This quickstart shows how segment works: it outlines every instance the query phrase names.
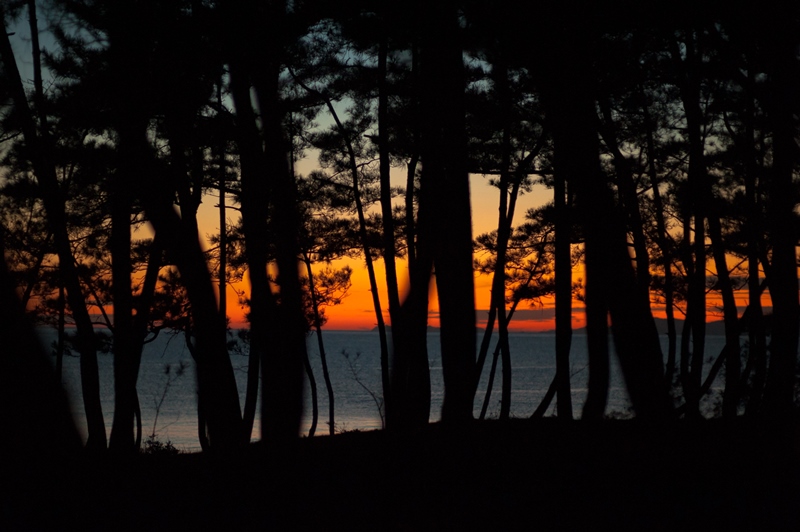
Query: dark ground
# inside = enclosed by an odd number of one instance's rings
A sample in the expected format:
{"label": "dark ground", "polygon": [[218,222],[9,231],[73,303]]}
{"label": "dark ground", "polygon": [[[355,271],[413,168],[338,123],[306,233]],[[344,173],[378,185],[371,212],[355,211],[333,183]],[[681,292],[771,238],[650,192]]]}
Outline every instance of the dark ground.
{"label": "dark ground", "polygon": [[433,425],[418,433],[395,439],[381,432],[355,433],[301,440],[284,448],[255,445],[232,458],[182,454],[176,457],[141,456],[131,460],[78,458],[66,466],[5,456],[6,471],[2,512],[2,530],[453,530],[510,530],[525,529],[574,530],[800,530],[800,450],[797,430],[776,430],[743,421],[732,425],[716,421],[647,426],[631,421],[610,421],[595,425],[542,420],[535,423],[519,420],[508,423],[484,422],[457,429]]}

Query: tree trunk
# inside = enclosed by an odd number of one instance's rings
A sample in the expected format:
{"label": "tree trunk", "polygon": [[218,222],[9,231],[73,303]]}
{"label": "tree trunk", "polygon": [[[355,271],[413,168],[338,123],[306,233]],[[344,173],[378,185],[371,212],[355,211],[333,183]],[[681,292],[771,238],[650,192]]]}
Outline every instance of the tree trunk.
{"label": "tree trunk", "polygon": [[[415,259],[409,262],[410,290],[401,306],[403,331],[393,330],[392,388],[395,405],[393,411],[395,419],[387,424],[388,430],[401,432],[425,426],[429,422],[431,397],[430,373],[427,346],[427,332],[430,282],[433,263],[427,219],[426,209],[420,207],[417,223],[417,239],[415,247]],[[425,203],[421,196],[420,204]]]}
{"label": "tree trunk", "polygon": [[759,275],[759,257],[764,225],[762,220],[758,187],[758,167],[756,161],[755,145],[756,141],[755,134],[754,97],[755,77],[753,71],[749,68],[747,78],[747,106],[745,110],[745,138],[742,152],[745,159],[745,191],[747,210],[748,227],[747,242],[749,315],[747,324],[749,348],[748,364],[752,365],[753,377],[745,412],[748,416],[759,412],[766,379],[767,365],[766,341]]}
{"label": "tree trunk", "polygon": [[662,254],[664,273],[664,285],[665,311],[667,319],[668,352],[665,373],[667,386],[671,390],[676,367],[676,352],[677,334],[674,315],[674,305],[672,263],[672,251],[664,217],[664,208],[660,190],[660,185],[658,173],[656,166],[655,143],[653,137],[653,126],[647,106],[643,106],[643,113],[645,122],[648,159],[648,170],[650,175],[656,219],[657,242]]}
{"label": "tree trunk", "polygon": [[419,52],[417,38],[413,38],[411,47],[413,91],[411,111],[412,115],[412,153],[407,166],[405,203],[406,237],[409,281],[409,291],[401,305],[401,330],[393,326],[393,354],[391,362],[391,381],[394,403],[392,410],[393,420],[389,419],[387,425],[389,430],[402,432],[425,426],[429,423],[431,398],[429,362],[427,347],[427,334],[429,295],[432,266],[429,234],[426,230],[425,212],[420,210],[415,221],[416,176],[419,159],[421,121],[419,107],[421,91],[419,80]]}
{"label": "tree trunk", "polygon": [[397,275],[395,258],[396,252],[393,217],[390,171],[390,160],[388,130],[388,90],[386,81],[388,46],[386,33],[380,38],[378,61],[378,89],[379,93],[378,112],[378,136],[380,183],[380,199],[382,224],[383,257],[384,261],[389,307],[390,320],[393,327],[397,318],[400,305]]}
{"label": "tree trunk", "polygon": [[[579,94],[576,87],[567,87],[552,81],[543,88],[548,121],[553,132],[555,167],[555,201],[558,227],[556,233],[557,242],[556,273],[557,291],[556,295],[557,373],[561,378],[569,374],[569,367],[558,366],[558,355],[560,350],[566,351],[569,346],[571,334],[571,272],[568,223],[565,217],[567,183],[575,192],[576,212],[585,231],[585,296],[586,328],[589,368],[588,392],[581,416],[585,420],[598,420],[603,418],[607,402],[609,383],[608,314],[608,267],[602,255],[613,251],[604,248],[603,233],[607,229],[602,221],[607,214],[602,212],[605,205],[596,205],[609,194],[603,183],[599,195],[590,189],[589,184],[602,180],[599,174],[599,149],[591,113],[592,103],[587,94]],[[581,74],[573,73],[572,83],[582,84]],[[575,107],[582,103],[580,110]]]}
{"label": "tree trunk", "polygon": [[321,362],[328,398],[328,416],[329,434],[334,436],[335,430],[335,421],[334,394],[327,363],[327,358],[322,335],[322,324],[314,282],[314,278],[311,266],[311,261],[309,256],[304,254],[304,261],[308,278],[309,287],[314,315],[314,326],[317,338]]}
{"label": "tree trunk", "polygon": [[304,368],[309,384],[312,402],[312,422],[309,430],[308,437],[313,437],[315,434],[319,416],[318,405],[318,397],[316,381],[310,362],[307,351],[306,350],[306,355],[303,361]]}
{"label": "tree trunk", "polygon": [[484,420],[487,413],[492,394],[494,381],[495,378],[498,361],[500,357],[500,342],[496,346],[492,357],[492,361],[487,381],[487,386],[478,420]]}
{"label": "tree trunk", "polygon": [[[0,336],[4,339],[0,361],[0,396],[5,406],[4,422],[8,424],[9,429],[0,444],[0,448],[7,458],[4,468],[4,483],[13,485],[14,489],[4,490],[4,505],[15,504],[7,498],[12,492],[20,492],[21,498],[30,499],[32,490],[42,487],[43,483],[55,483],[53,469],[41,464],[62,464],[80,457],[81,440],[72,418],[68,401],[60,382],[55,380],[50,362],[42,349],[40,341],[17,296],[16,287],[7,269],[3,239],[0,233]],[[26,478],[38,471],[46,472],[37,485],[21,491],[15,477],[8,475],[18,468],[11,464],[15,460],[20,462],[18,469],[25,472]],[[40,499],[30,506],[39,513],[47,503]],[[5,506],[4,517],[13,516],[16,508]],[[19,522],[31,525],[32,514],[23,517]]]}
{"label": "tree trunk", "polygon": [[476,346],[475,313],[469,180],[466,165],[466,142],[464,118],[464,70],[456,6],[451,2],[425,3],[421,6],[420,77],[423,90],[421,97],[421,115],[427,118],[422,124],[423,200],[419,209],[429,209],[428,216],[439,301],[441,350],[445,391],[442,412],[442,423],[461,423],[472,419]]}
{"label": "tree trunk", "polygon": [[[572,337],[572,273],[571,244],[572,230],[570,216],[570,207],[567,200],[566,175],[557,166],[554,178],[555,238],[555,334],[557,413],[558,419],[569,420],[573,419],[570,379],[570,365],[569,361]],[[605,400],[602,400],[602,410],[605,410]]]}
{"label": "tree trunk", "polygon": [[232,366],[222,332],[226,328],[218,311],[216,294],[200,243],[198,233],[191,230],[192,224],[184,224],[174,210],[168,195],[158,197],[154,194],[144,201],[148,215],[159,237],[163,236],[165,247],[175,252],[175,259],[190,302],[196,340],[195,345],[195,356],[198,387],[198,407],[207,423],[211,449],[226,452],[241,446],[241,413],[237,388]]}
{"label": "tree trunk", "polygon": [[[607,360],[607,346],[604,341],[607,308],[611,318],[615,347],[634,410],[639,418],[655,420],[669,418],[672,410],[663,379],[663,361],[656,326],[649,308],[643,300],[629,256],[624,222],[618,219],[611,192],[600,171],[594,100],[591,94],[592,83],[589,54],[590,42],[577,27],[571,27],[566,37],[559,45],[553,66],[570,65],[570,69],[548,77],[546,100],[549,121],[554,127],[555,150],[561,150],[569,185],[575,192],[576,211],[580,213],[585,237],[587,330],[590,346],[590,372],[593,361],[599,364],[602,371]],[[592,404],[588,413],[597,418],[603,411]],[[607,379],[602,384],[607,391]]]}
{"label": "tree trunk", "polygon": [[[347,137],[346,131],[331,101],[326,98],[326,104],[341,134],[348,156],[349,168],[353,184],[352,188],[358,220],[358,229],[366,264],[379,335],[380,347],[380,355],[383,395],[385,413],[392,411],[392,397],[391,380],[389,368],[389,353],[387,333],[379,295],[377,280],[372,259],[372,250],[369,245],[365,213],[361,196],[359,172],[355,152],[351,142]],[[394,286],[396,290],[396,274],[395,272]],[[391,282],[387,278],[387,283]]]}
{"label": "tree trunk", "polygon": [[[217,146],[218,169],[219,201],[219,259],[218,274],[219,308],[220,314],[227,323],[227,259],[228,249],[226,195],[226,171],[225,142],[221,140]],[[222,108],[221,79],[217,89],[217,104]],[[227,330],[226,332],[226,342],[227,340]]]}
{"label": "tree trunk", "polygon": [[[677,40],[671,43],[672,60],[677,71],[677,84],[680,91],[685,116],[689,147],[688,190],[690,197],[686,199],[689,210],[694,219],[694,238],[693,242],[694,260],[689,281],[686,319],[690,326],[692,341],[691,359],[686,377],[687,388],[685,392],[689,407],[687,414],[694,417],[699,416],[700,390],[705,351],[706,311],[706,242],[705,223],[707,216],[707,209],[710,198],[707,171],[704,159],[704,149],[701,128],[702,117],[697,67],[697,51],[693,30],[688,30],[684,35],[685,60],[681,60],[681,53]],[[685,261],[689,272],[688,264],[691,260],[688,245]],[[687,224],[685,224],[684,238],[688,239]]]}
{"label": "tree trunk", "polygon": [[[56,351],[56,361],[55,374],[57,382],[61,385],[63,369],[63,359],[65,348],[65,343],[66,333],[65,329],[66,319],[66,305],[65,290],[62,284],[59,282],[58,311],[58,335]],[[22,308],[26,308],[24,304]]]}
{"label": "tree trunk", "polygon": [[[136,313],[133,319],[133,345],[132,350],[134,366],[130,374],[138,376],[145,339],[147,335],[147,329],[159,273],[163,262],[162,256],[164,251],[161,240],[156,236],[151,244],[149,258],[141,291],[136,306]],[[140,404],[137,391],[134,386],[133,394],[134,404],[134,412],[136,419],[136,431],[135,448],[140,449],[142,428]]]}
{"label": "tree trunk", "polygon": [[770,96],[770,119],[773,130],[773,165],[769,180],[769,197],[767,205],[767,226],[772,247],[772,260],[770,265],[769,286],[773,309],[769,364],[762,408],[765,417],[789,424],[794,407],[794,390],[800,322],[800,302],[798,298],[797,252],[797,185],[792,182],[797,159],[796,125],[793,115],[798,112],[796,94],[800,87],[797,71],[796,40],[789,25],[785,23],[776,24],[776,30],[769,43],[772,55],[773,78]]}
{"label": "tree trunk", "polygon": [[250,102],[250,85],[244,67],[239,61],[231,60],[229,64],[232,97],[236,111],[235,126],[240,154],[240,169],[243,192],[241,198],[243,231],[250,285],[250,340],[247,382],[243,418],[243,441],[250,441],[256,413],[261,362],[265,355],[271,330],[275,327],[275,304],[267,275],[268,254],[267,233],[267,224],[269,194],[264,177],[265,171],[259,133],[256,127],[256,118]]}
{"label": "tree trunk", "polygon": [[257,65],[252,74],[261,116],[266,175],[272,192],[271,205],[273,211],[269,219],[270,234],[274,235],[278,285],[280,290],[280,304],[278,308],[274,341],[275,349],[267,352],[261,368],[263,385],[262,398],[262,434],[264,439],[289,440],[296,438],[299,432],[303,408],[303,361],[307,356],[305,331],[307,326],[302,307],[302,291],[299,274],[300,258],[299,233],[300,223],[297,194],[297,185],[292,166],[292,144],[285,136],[283,129],[285,110],[279,95],[279,83],[283,44],[280,40],[282,26],[286,23],[286,0],[274,0],[266,5],[266,56],[262,58],[263,65]]}
{"label": "tree trunk", "polygon": [[636,267],[636,278],[640,293],[645,303],[649,308],[650,284],[650,265],[643,225],[631,163],[622,153],[617,142],[610,105],[605,99],[601,98],[599,104],[603,117],[600,132],[607,148],[612,153],[621,202],[628,222],[628,227],[633,239]]}
{"label": "tree trunk", "polygon": [[[59,272],[67,294],[67,301],[75,320],[77,332],[77,348],[81,356],[80,365],[82,394],[87,421],[88,438],[86,444],[87,449],[94,451],[105,449],[107,442],[101,404],[97,357],[92,323],[87,309],[68,235],[64,199],[60,189],[52,156],[51,141],[43,129],[39,135],[27,103],[24,90],[7,32],[4,31],[0,41],[0,53],[14,103],[18,110],[26,145],[26,153],[32,164],[41,191],[49,226],[53,234],[59,261]],[[0,6],[0,18],[5,19],[5,10]]]}
{"label": "tree trunk", "polygon": [[722,238],[720,220],[715,205],[704,152],[704,144],[701,127],[702,118],[695,46],[691,34],[686,39],[686,58],[684,62],[675,61],[681,67],[679,83],[686,118],[690,149],[689,173],[688,178],[693,200],[695,220],[695,251],[696,259],[694,288],[698,307],[700,303],[700,291],[703,291],[703,312],[695,314],[693,325],[696,342],[692,360],[693,382],[698,385],[702,376],[703,349],[698,353],[697,341],[705,339],[705,243],[704,220],[708,221],[709,236],[717,275],[717,283],[722,297],[727,350],[726,367],[726,383],[723,398],[723,416],[735,418],[738,407],[738,391],[740,371],[740,356],[738,332],[738,313],[728,270]]}
{"label": "tree trunk", "polygon": [[717,275],[717,282],[723,301],[723,313],[727,351],[726,358],[725,386],[723,394],[723,417],[730,418],[736,417],[738,413],[740,377],[741,371],[738,316],[733,287],[728,270],[725,251],[722,240],[720,219],[717,213],[713,212],[708,217],[711,243]]}
{"label": "tree trunk", "polygon": [[[140,95],[136,94],[139,84],[135,77],[142,71],[134,39],[126,28],[116,27],[109,30],[109,62],[112,69],[116,69],[116,91],[124,106],[116,111],[116,127],[118,136],[117,149],[119,155],[118,172],[109,178],[109,196],[111,204],[111,232],[109,245],[112,263],[112,294],[114,309],[114,365],[115,409],[109,446],[111,450],[120,453],[135,452],[134,420],[137,400],[136,387],[139,353],[134,353],[134,341],[133,304],[131,286],[131,218],[134,185],[138,177],[146,173],[146,161],[149,156],[146,138],[147,119],[139,105]],[[119,14],[128,15],[124,9]]]}
{"label": "tree trunk", "polygon": [[[500,189],[500,198],[498,212],[497,252],[492,291],[492,299],[498,313],[498,329],[500,353],[502,360],[502,378],[500,420],[507,420],[510,415],[512,372],[508,334],[508,321],[505,298],[506,278],[507,250],[512,227],[513,206],[509,206],[508,189],[510,185],[511,145],[510,134],[512,100],[509,92],[508,69],[502,58],[498,63],[498,89],[500,96],[504,125],[502,135]],[[518,188],[514,187],[514,193],[518,192]]]}
{"label": "tree trunk", "polygon": [[134,419],[135,415],[137,370],[136,355],[133,350],[135,341],[133,318],[133,301],[131,285],[132,264],[131,259],[131,212],[132,202],[129,184],[135,182],[135,159],[128,157],[133,154],[126,149],[121,138],[120,147],[122,168],[111,182],[111,223],[110,247],[112,266],[112,292],[114,315],[113,337],[115,404],[109,447],[114,452],[127,454],[135,452]]}

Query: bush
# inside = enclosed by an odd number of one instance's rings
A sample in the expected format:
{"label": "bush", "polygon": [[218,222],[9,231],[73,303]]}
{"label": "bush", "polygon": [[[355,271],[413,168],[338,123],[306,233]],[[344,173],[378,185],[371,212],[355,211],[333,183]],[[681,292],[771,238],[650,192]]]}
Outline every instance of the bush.
{"label": "bush", "polygon": [[154,434],[151,434],[144,443],[142,453],[147,455],[162,456],[173,456],[179,454],[180,451],[175,447],[172,444],[169,440],[165,443],[160,441]]}

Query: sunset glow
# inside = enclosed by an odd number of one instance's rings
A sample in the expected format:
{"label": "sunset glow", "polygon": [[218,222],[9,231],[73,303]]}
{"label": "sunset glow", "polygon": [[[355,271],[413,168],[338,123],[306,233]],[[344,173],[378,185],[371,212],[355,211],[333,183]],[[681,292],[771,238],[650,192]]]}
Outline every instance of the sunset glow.
{"label": "sunset glow", "polygon": [[[377,326],[366,267],[364,260],[347,258],[335,261],[329,265],[316,265],[320,269],[326,267],[340,268],[348,264],[352,269],[352,285],[341,305],[324,308],[327,321],[325,328],[331,330],[370,330]],[[478,175],[471,175],[472,199],[473,237],[494,230],[497,224],[498,189],[489,184],[489,178]],[[541,307],[521,304],[509,326],[512,331],[540,331],[554,328],[552,299],[544,298]],[[219,232],[219,216],[216,197],[208,197],[198,212],[202,240],[207,243],[209,236]],[[491,276],[475,273],[476,316],[480,327],[485,324],[490,300]],[[538,207],[550,201],[552,192],[542,185],[536,185],[531,193],[521,195],[516,211],[515,224],[523,222],[527,209]],[[236,290],[250,294],[247,279],[243,282],[228,288],[227,298],[228,312],[232,327],[246,327],[245,310],[238,302]],[[374,262],[384,320],[389,324],[388,305],[383,260]],[[434,278],[429,305],[429,326],[438,327],[438,307]],[[407,265],[403,259],[397,261],[400,287],[407,283]],[[574,327],[582,327],[584,321],[580,303],[575,301]],[[307,159],[298,165],[299,171],[306,172],[313,168],[312,162]],[[403,176],[399,171],[392,177],[399,185]]]}
{"label": "sunset glow", "polygon": [[[326,323],[324,328],[328,330],[371,330],[377,326],[366,266],[363,259],[345,258],[326,264],[315,265],[315,270],[327,267],[340,268],[346,265],[352,268],[351,287],[340,305],[325,308]],[[498,190],[489,184],[488,178],[474,174],[471,178],[472,196],[473,236],[494,230],[497,224]],[[540,332],[554,329],[554,297],[544,297],[537,304],[523,303],[519,305],[509,325],[510,330],[518,332]],[[477,325],[479,329],[485,327],[491,295],[491,276],[476,273],[474,277]],[[228,314],[233,328],[247,327],[245,316],[246,308],[239,304],[236,291],[249,294],[249,284],[246,278],[243,282],[229,287],[227,293]],[[207,244],[209,236],[219,232],[219,216],[215,197],[207,197],[198,214],[201,230],[201,239]],[[552,191],[541,185],[536,185],[532,193],[521,196],[517,209],[515,225],[523,222],[526,210],[546,204],[552,198]],[[390,323],[383,261],[377,259],[374,263],[383,315],[386,323]],[[707,321],[722,320],[722,302],[718,292],[710,290],[707,295]],[[438,307],[434,276],[432,283],[429,305],[429,326],[439,327]],[[573,299],[572,324],[575,330],[586,326],[582,302]],[[749,300],[746,287],[735,292],[737,304],[741,315]],[[401,288],[407,284],[407,263],[399,258],[397,266]],[[666,313],[662,302],[653,300],[652,310],[655,318],[666,319]],[[578,264],[573,271],[573,280],[584,279],[583,264]],[[762,296],[762,304],[766,309],[772,305],[766,290]],[[709,276],[714,274],[713,260],[708,262]],[[732,269],[738,263],[730,258],[728,266]],[[680,320],[684,317],[676,310],[675,317]],[[307,171],[310,167],[307,160],[303,166]]]}

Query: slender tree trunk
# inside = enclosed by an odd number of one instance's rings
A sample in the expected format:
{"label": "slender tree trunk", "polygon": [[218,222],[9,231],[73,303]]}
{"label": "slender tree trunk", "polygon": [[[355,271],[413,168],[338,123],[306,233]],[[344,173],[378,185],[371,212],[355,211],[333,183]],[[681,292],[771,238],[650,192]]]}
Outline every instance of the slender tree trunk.
{"label": "slender tree trunk", "polygon": [[[500,354],[503,362],[500,419],[507,420],[510,415],[512,372],[508,334],[508,322],[505,297],[506,279],[507,250],[512,228],[512,213],[509,206],[509,198],[511,151],[510,128],[512,103],[509,91],[508,69],[502,58],[498,63],[498,69],[497,82],[500,95],[504,126],[502,135],[500,189],[500,198],[498,212],[497,252],[492,291],[492,300],[498,314],[498,327]],[[519,188],[514,188],[515,194]]]}
{"label": "slender tree trunk", "polygon": [[[490,368],[490,372],[487,381],[487,387],[479,416],[480,420],[484,420],[488,410],[493,389],[494,380],[496,373],[497,365],[501,355],[501,343],[498,341],[493,352],[492,361]],[[518,299],[513,302],[511,307],[509,310],[507,320],[510,322],[520,301]],[[477,388],[477,381],[476,383],[476,390]]]}
{"label": "slender tree trunk", "polygon": [[589,271],[593,269],[592,261],[587,256],[586,263],[585,299],[586,329],[589,371],[587,396],[582,410],[581,419],[589,421],[596,421],[603,418],[607,404],[608,396],[610,373],[608,327],[608,311],[605,292],[600,285],[601,281],[590,280]]}
{"label": "slender tree trunk", "polygon": [[633,238],[633,246],[635,254],[637,284],[645,303],[649,308],[650,270],[650,264],[644,230],[631,163],[622,153],[616,139],[616,134],[613,128],[613,119],[610,106],[605,99],[600,99],[600,103],[603,119],[600,129],[604,142],[613,156],[614,164],[620,196],[628,222],[628,226]]}
{"label": "slender tree trunk", "polygon": [[42,130],[46,130],[46,112],[44,108],[44,95],[42,74],[41,67],[41,53],[39,41],[39,35],[36,4],[35,0],[28,0],[27,4],[29,17],[29,26],[31,33],[31,39],[33,66],[34,84],[34,100],[40,123]]}
{"label": "slender tree trunk", "polygon": [[767,373],[766,336],[764,324],[759,275],[759,259],[763,228],[758,188],[758,173],[755,149],[755,124],[753,91],[755,86],[754,72],[749,68],[747,79],[747,100],[745,134],[743,149],[745,160],[745,192],[747,208],[748,226],[747,242],[749,315],[747,324],[749,348],[748,363],[752,364],[753,377],[746,408],[746,414],[750,415],[759,412]]}
{"label": "slender tree trunk", "polygon": [[648,170],[650,174],[656,218],[657,242],[662,254],[664,273],[664,285],[665,311],[667,318],[668,351],[665,374],[667,385],[671,390],[676,367],[676,360],[677,334],[674,313],[673,278],[672,267],[672,251],[664,217],[664,208],[660,190],[659,176],[656,165],[655,143],[653,137],[653,127],[647,106],[644,106],[643,112],[647,133]]}
{"label": "slender tree trunk", "polygon": [[388,90],[386,81],[388,46],[386,34],[380,40],[379,48],[378,65],[379,102],[378,107],[378,136],[380,183],[380,200],[382,219],[383,254],[389,305],[390,319],[394,327],[400,305],[395,256],[396,252],[393,217],[390,171],[390,162],[388,128]]}
{"label": "slender tree trunk", "polygon": [[501,349],[499,341],[495,348],[493,355],[487,382],[487,386],[478,420],[484,420],[488,410],[492,394],[498,361],[500,358],[500,351]]}
{"label": "slender tree trunk", "polygon": [[[698,395],[702,396],[708,393],[727,357],[728,347],[726,343],[712,365],[699,390]],[[738,321],[738,326],[739,332],[749,322],[751,309],[749,304]],[[684,413],[689,403],[685,403],[681,408],[677,409],[677,413]],[[762,283],[758,289],[762,292],[766,287],[766,283]],[[743,377],[747,375],[747,372],[744,372]]]}
{"label": "slender tree trunk", "polygon": [[[372,250],[369,245],[365,213],[361,196],[360,179],[356,156],[351,142],[347,137],[346,131],[338,116],[330,100],[326,99],[327,106],[340,132],[347,151],[349,167],[353,184],[352,188],[358,220],[359,234],[365,259],[372,298],[379,333],[381,369],[384,405],[385,412],[391,411],[392,405],[391,380],[389,368],[389,354],[387,332],[379,295],[377,279],[372,258]],[[394,284],[396,290],[396,272],[395,274]]]}
{"label": "slender tree trunk", "polygon": [[735,301],[733,287],[728,270],[725,251],[722,240],[721,227],[719,216],[713,212],[709,217],[709,230],[713,255],[717,274],[717,281],[723,301],[723,313],[727,351],[726,360],[725,386],[723,396],[723,416],[727,418],[736,417],[738,412],[740,377],[741,373],[740,362],[740,351],[738,317],[738,312]]}
{"label": "slender tree trunk", "polygon": [[[80,354],[81,384],[88,434],[86,448],[95,451],[105,449],[107,441],[101,405],[97,358],[93,329],[70,245],[66,222],[65,203],[59,184],[52,156],[51,141],[43,129],[40,137],[30,112],[22,83],[7,32],[4,31],[0,41],[0,54],[12,97],[18,110],[26,145],[26,153],[32,164],[41,191],[49,225],[53,234],[59,261],[59,272],[67,294],[67,301],[76,323],[77,335],[77,348]],[[0,19],[5,20],[5,10],[0,6]]]}
{"label": "slender tree trunk", "polygon": [[[114,328],[113,332],[115,407],[109,445],[110,450],[120,453],[132,453],[136,451],[135,445],[134,424],[136,397],[137,366],[134,353],[133,302],[131,283],[132,266],[131,259],[131,202],[129,183],[133,183],[134,159],[122,155],[121,159],[124,166],[111,182],[111,201],[112,205],[110,247],[112,266],[112,294],[114,309]],[[124,144],[120,141],[120,151],[125,153]]]}
{"label": "slender tree trunk", "polygon": [[551,382],[545,395],[539,405],[530,417],[532,420],[544,418],[543,417],[556,394],[558,378],[558,374],[556,374]]}
{"label": "slender tree trunk", "polygon": [[[495,247],[495,264],[492,279],[489,314],[477,358],[475,374],[475,385],[476,389],[481,376],[496,321],[498,322],[498,342],[491,368],[489,384],[481,413],[481,419],[485,416],[486,406],[490,395],[497,363],[497,355],[502,356],[503,364],[503,377],[500,419],[508,419],[510,410],[511,374],[510,353],[508,343],[508,322],[505,299],[507,251],[511,230],[514,204],[519,187],[517,181],[511,191],[510,159],[511,153],[509,128],[510,124],[511,101],[508,89],[508,70],[503,60],[499,59],[495,67],[495,85],[502,103],[503,125],[500,181],[498,185],[499,191],[498,217]],[[509,191],[511,196],[509,203]]]}
{"label": "slender tree trunk", "polygon": [[256,125],[256,118],[250,102],[250,85],[243,66],[239,61],[230,60],[230,78],[232,98],[236,109],[235,124],[240,155],[241,175],[243,192],[241,198],[243,231],[250,284],[250,340],[247,382],[243,416],[243,441],[250,442],[256,413],[261,362],[265,355],[271,330],[275,325],[275,304],[267,275],[268,254],[267,247],[267,217],[269,194],[266,184],[260,137]]}
{"label": "slender tree trunk", "polygon": [[[499,236],[502,231],[498,230],[497,253],[500,254],[501,245],[503,257],[507,255],[508,241],[511,234],[515,210],[521,184],[526,177],[530,166],[543,147],[546,134],[543,132],[539,140],[529,153],[518,165],[514,174],[509,173],[507,181],[511,187],[507,200],[506,215],[503,219],[502,224],[508,236],[504,237]],[[498,306],[490,304],[489,313],[478,353],[475,374],[475,390],[477,390],[488,353],[497,316]],[[514,310],[520,301],[514,301],[506,317],[506,323],[510,323]],[[497,280],[498,267],[493,274],[492,287]],[[504,210],[501,206],[499,210],[502,214]],[[502,227],[499,219],[498,228]]]}
{"label": "slender tree trunk", "polygon": [[[226,164],[224,143],[222,140],[218,145],[218,156],[219,174],[218,178],[219,188],[219,262],[218,273],[219,309],[221,317],[227,322],[227,247],[228,243],[227,228],[226,189]],[[221,80],[218,89],[217,100],[220,107],[222,106],[221,85]],[[225,340],[227,341],[227,330]]]}
{"label": "slender tree trunk", "polygon": [[694,219],[694,240],[692,245],[694,252],[694,275],[690,278],[689,293],[690,302],[692,309],[690,322],[692,334],[692,351],[689,376],[692,390],[692,401],[695,411],[691,415],[699,415],[699,403],[701,398],[698,391],[701,383],[705,353],[706,318],[706,261],[705,226],[705,208],[702,196],[703,184],[698,182],[705,177],[697,173],[703,171],[698,168],[699,162],[692,168],[692,162],[697,160],[702,148],[690,150],[690,188],[692,188]]}
{"label": "slender tree trunk", "polygon": [[[478,353],[476,364],[476,368],[475,385],[477,390],[478,383],[481,377],[490,346],[495,324],[497,320],[497,307],[494,303],[494,296],[490,296],[490,306],[484,331]],[[493,275],[492,286],[493,291],[495,283],[494,278],[497,274],[496,270]]]}
{"label": "slender tree trunk", "polygon": [[415,238],[416,228],[414,212],[415,180],[415,176],[418,163],[418,156],[413,156],[409,162],[407,168],[406,190],[405,201],[405,218],[406,224],[405,229],[406,233],[405,235],[407,247],[407,258],[410,270],[412,264],[416,264],[416,251]]}
{"label": "slender tree trunk", "polygon": [[56,368],[55,373],[57,381],[61,386],[63,370],[63,359],[65,348],[65,329],[66,307],[65,288],[64,290],[63,284],[59,283],[58,310],[58,335],[56,351]]}
{"label": "slender tree trunk", "polygon": [[[706,238],[705,225],[710,198],[701,127],[702,117],[699,100],[700,96],[698,81],[697,53],[694,32],[690,30],[685,33],[683,42],[686,60],[682,60],[678,42],[672,41],[672,59],[678,72],[678,85],[686,119],[689,145],[688,189],[690,196],[690,212],[694,219],[694,238],[693,243],[694,263],[689,281],[687,308],[687,320],[690,325],[692,340],[692,351],[687,378],[688,388],[686,392],[688,407],[687,415],[695,417],[699,416],[700,390],[705,352],[706,310]],[[683,238],[688,238],[686,231]]]}
{"label": "slender tree trunk", "polygon": [[310,362],[307,351],[306,350],[306,355],[303,361],[305,373],[308,379],[311,394],[312,406],[312,422],[309,430],[308,437],[313,437],[315,434],[319,416],[318,401],[318,397],[316,381]]}
{"label": "slender tree trunk", "polygon": [[[404,313],[400,313],[400,304],[396,264],[395,260],[396,248],[394,230],[390,173],[390,161],[388,127],[388,97],[387,74],[388,38],[384,30],[379,42],[378,59],[378,136],[380,187],[380,200],[382,220],[382,236],[386,283],[393,345],[395,336],[406,334],[406,324],[401,322]],[[387,423],[391,424],[395,415],[393,410],[395,406],[394,395],[386,392],[391,390],[390,359],[387,351],[385,364],[382,356],[382,372],[385,366],[386,374],[382,373],[384,386],[384,405]]]}
{"label": "slender tree trunk", "polygon": [[41,268],[47,251],[46,245],[50,242],[51,235],[49,233],[43,241],[42,247],[37,255],[35,265],[26,273],[26,285],[25,290],[20,298],[23,308],[27,308],[28,303],[33,293],[33,291],[40,277]]}
{"label": "slender tree trunk", "polygon": [[[717,274],[717,283],[722,297],[727,350],[726,365],[726,383],[723,398],[723,415],[728,418],[736,416],[738,405],[738,390],[740,374],[740,355],[738,331],[738,313],[727,265],[720,220],[716,207],[706,165],[701,127],[702,114],[699,106],[700,96],[697,67],[693,40],[690,35],[686,41],[687,54],[680,85],[690,145],[689,182],[692,193],[695,216],[696,289],[699,304],[699,290],[705,291],[705,246],[704,219],[707,220],[712,254]],[[693,358],[693,380],[697,386],[702,378],[702,350],[699,357],[696,344]],[[703,322],[694,321],[696,339],[704,339],[705,313],[703,309]]]}
{"label": "slender tree trunk", "polygon": [[[570,365],[569,361],[572,337],[572,274],[571,241],[572,232],[570,212],[570,206],[567,199],[566,174],[557,167],[554,179],[555,239],[555,331],[557,414],[559,419],[568,420],[573,419],[570,379]],[[602,402],[602,410],[605,410],[605,400],[598,401],[598,412]]]}
{"label": "slender tree trunk", "polygon": [[304,261],[308,278],[309,287],[314,315],[314,326],[316,334],[325,384],[328,397],[328,416],[329,434],[334,436],[335,430],[335,422],[334,393],[327,363],[327,357],[324,345],[322,333],[322,324],[314,281],[313,273],[311,267],[311,261],[309,255],[304,255]]}
{"label": "slender tree trunk", "polygon": [[688,416],[697,417],[699,413],[699,401],[694,400],[698,393],[693,384],[690,368],[692,354],[691,345],[694,317],[697,301],[694,278],[695,264],[693,258],[691,246],[691,217],[689,205],[684,205],[682,210],[683,224],[683,235],[680,245],[681,262],[684,264],[685,278],[687,285],[686,309],[684,321],[681,332],[680,347],[680,365],[679,370],[681,385],[686,403]]}
{"label": "slender tree trunk", "polygon": [[[351,176],[353,197],[357,213],[359,237],[364,255],[379,335],[381,368],[384,405],[385,412],[390,412],[392,407],[392,396],[388,340],[385,322],[379,296],[378,287],[367,230],[366,218],[361,193],[360,178],[356,155],[352,144],[330,98],[325,95],[314,90],[298,80],[298,82],[306,91],[315,93],[323,99],[340,133],[347,154],[348,166]],[[384,194],[384,177],[382,173],[381,194]],[[394,288],[396,291],[396,270],[395,268],[394,283]],[[384,228],[384,239],[387,236]],[[392,283],[388,278],[386,283]],[[394,255],[390,261],[394,262]],[[382,207],[385,207],[382,198]]]}
{"label": "slender tree trunk", "polygon": [[[159,273],[163,263],[162,256],[164,251],[161,240],[156,236],[151,244],[148,262],[142,287],[136,306],[136,313],[133,319],[133,345],[132,349],[133,361],[132,375],[138,376],[145,339],[147,335],[147,329]],[[136,418],[136,429],[135,448],[140,450],[142,431],[142,425],[140,404],[137,391],[134,385],[133,395],[134,405],[134,414]]]}

